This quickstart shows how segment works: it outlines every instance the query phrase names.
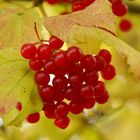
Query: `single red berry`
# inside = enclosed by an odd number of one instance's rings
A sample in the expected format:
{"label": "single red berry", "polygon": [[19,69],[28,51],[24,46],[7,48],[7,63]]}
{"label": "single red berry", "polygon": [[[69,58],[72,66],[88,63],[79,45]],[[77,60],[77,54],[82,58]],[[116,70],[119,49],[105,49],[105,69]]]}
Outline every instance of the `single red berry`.
{"label": "single red berry", "polygon": [[41,60],[47,60],[45,61],[49,60],[52,54],[52,51],[50,45],[46,44],[41,44],[38,49],[38,58]]}
{"label": "single red berry", "polygon": [[103,104],[107,102],[109,98],[109,95],[106,91],[103,95],[95,98],[96,102],[100,104]]}
{"label": "single red berry", "polygon": [[45,73],[46,72],[50,74],[53,74],[55,70],[55,66],[52,60],[48,61],[44,64]]}
{"label": "single red berry", "polygon": [[96,60],[94,56],[87,54],[89,55],[85,55],[82,59],[81,64],[83,67],[84,68],[88,71],[93,71],[96,65]]}
{"label": "single red berry", "polygon": [[116,74],[116,71],[114,66],[112,65],[107,65],[104,69],[101,74],[102,74],[102,76],[105,80],[109,80],[113,79]]}
{"label": "single red berry", "polygon": [[105,60],[103,60],[105,59],[101,57],[97,55],[96,57],[95,55],[96,63],[95,69],[99,71],[101,71],[105,68],[106,64]]}
{"label": "single red berry", "polygon": [[60,90],[62,91],[57,91],[57,89],[56,89],[54,97],[54,100],[58,102],[62,102],[64,99],[65,98],[64,91]]}
{"label": "single red berry", "polygon": [[26,119],[29,123],[34,123],[38,122],[40,118],[40,114],[37,112],[29,115],[28,116]]}
{"label": "single red berry", "polygon": [[68,66],[68,70],[67,70],[69,74],[82,74],[83,73],[83,69],[80,63],[76,63],[78,64],[71,64]]}
{"label": "single red berry", "polygon": [[75,99],[77,95],[77,91],[71,87],[69,86],[68,86],[65,91],[64,94],[65,98],[68,100],[74,100]]}
{"label": "single red berry", "polygon": [[115,1],[113,1],[112,4],[112,9],[113,13],[117,16],[124,16],[126,13],[127,15],[128,9],[127,5],[122,2],[123,1],[117,0]]}
{"label": "single red berry", "polygon": [[83,10],[85,7],[84,3],[82,1],[78,1],[72,4],[72,10],[73,12],[81,10]]}
{"label": "single red berry", "polygon": [[83,82],[83,78],[81,74],[73,74],[75,75],[70,75],[69,78],[69,82],[71,86],[71,87],[76,88],[76,89],[81,87]]}
{"label": "single red berry", "polygon": [[62,102],[60,103],[56,106],[55,111],[56,118],[65,118],[67,115],[69,111],[69,107],[66,103]]}
{"label": "single red berry", "polygon": [[131,21],[127,19],[123,19],[120,23],[119,26],[120,29],[125,32],[130,31],[132,27],[132,25]]}
{"label": "single red berry", "polygon": [[84,76],[85,74],[84,78],[85,82],[90,85],[95,85],[97,83],[99,76],[98,72],[94,71],[90,72],[85,72]]}
{"label": "single red berry", "polygon": [[36,59],[32,59],[29,61],[29,65],[31,69],[35,71],[39,71],[43,66],[42,62],[40,60]]}
{"label": "single red berry", "polygon": [[68,49],[66,55],[67,55],[67,59],[70,63],[74,64],[80,61],[82,57],[82,53],[80,49],[74,46],[73,46],[69,48]]}
{"label": "single red berry", "polygon": [[112,57],[112,56],[109,51],[105,49],[101,49],[98,54],[98,56],[99,56],[103,58],[104,58],[104,59],[108,65],[111,61]]}
{"label": "single red berry", "polygon": [[43,108],[45,116],[50,119],[55,119],[56,118],[55,115],[55,111],[54,113],[55,107],[54,103],[45,103]]}
{"label": "single red berry", "polygon": [[89,109],[91,109],[95,104],[95,100],[93,96],[92,98],[85,100],[84,101],[84,108]]}
{"label": "single red berry", "polygon": [[49,45],[50,43],[51,48],[55,49],[59,49],[63,46],[64,42],[60,39],[54,36],[51,36],[49,40]]}
{"label": "single red berry", "polygon": [[29,59],[34,59],[36,55],[37,51],[36,47],[32,44],[24,44],[21,49],[21,54],[24,58]]}
{"label": "single red berry", "polygon": [[72,114],[81,114],[79,113],[83,112],[84,107],[82,103],[81,105],[81,102],[75,101],[71,101],[69,105],[69,109]]}
{"label": "single red berry", "polygon": [[68,83],[68,82],[67,78],[63,76],[64,77],[58,76],[60,77],[54,77],[53,81],[52,82],[53,85],[55,89],[60,90],[61,90],[65,89]]}
{"label": "single red berry", "polygon": [[106,89],[104,83],[101,81],[97,81],[99,82],[95,85],[94,89],[95,93],[94,91],[94,96],[97,97],[101,96],[105,93]]}
{"label": "single red berry", "polygon": [[62,69],[66,68],[67,66],[66,52],[64,51],[60,51],[56,53],[54,57],[54,60],[53,61],[56,66]]}
{"label": "single red berry", "polygon": [[47,101],[53,101],[54,97],[54,92],[55,92],[52,86],[48,85],[49,86],[45,86],[40,89],[39,93],[43,101],[49,102]]}
{"label": "single red berry", "polygon": [[85,99],[89,99],[93,97],[94,93],[94,89],[91,85],[87,85],[86,84],[82,85],[82,86],[80,90],[80,94],[81,98]]}
{"label": "single red berry", "polygon": [[63,129],[67,128],[69,124],[70,120],[68,117],[64,117],[66,118],[57,118],[54,122],[55,125],[60,128]]}
{"label": "single red berry", "polygon": [[49,74],[48,74],[43,71],[40,71],[36,72],[35,76],[35,80],[38,85],[47,85],[49,83],[50,79],[50,78]]}
{"label": "single red berry", "polygon": [[18,111],[21,111],[22,110],[22,106],[21,102],[17,102],[16,107]]}

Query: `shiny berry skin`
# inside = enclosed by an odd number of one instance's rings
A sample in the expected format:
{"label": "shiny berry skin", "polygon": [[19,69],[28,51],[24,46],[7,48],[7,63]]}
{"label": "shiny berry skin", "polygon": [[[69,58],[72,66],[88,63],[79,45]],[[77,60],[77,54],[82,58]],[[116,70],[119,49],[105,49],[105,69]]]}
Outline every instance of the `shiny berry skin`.
{"label": "shiny berry skin", "polygon": [[38,49],[38,58],[41,60],[49,60],[52,54],[52,51],[50,45],[46,44],[41,44]]}
{"label": "shiny berry skin", "polygon": [[90,109],[95,105],[95,101],[94,97],[91,98],[84,101],[84,108],[89,109]]}
{"label": "shiny berry skin", "polygon": [[43,71],[39,71],[37,72],[36,72],[35,76],[35,80],[38,85],[47,85],[48,84],[50,80],[50,76],[46,73]]}
{"label": "shiny berry skin", "polygon": [[69,107],[66,103],[62,102],[63,103],[60,103],[56,106],[55,111],[56,118],[65,118],[67,115],[69,111]]}
{"label": "shiny berry skin", "polygon": [[81,102],[76,101],[72,101],[71,103],[70,101],[69,108],[70,112],[73,114],[81,114],[79,113],[83,112],[84,107],[82,103],[81,105]]}
{"label": "shiny berry skin", "polygon": [[59,128],[63,129],[67,128],[70,122],[70,119],[67,117],[63,118],[57,118],[54,122],[55,126],[59,127]]}
{"label": "shiny berry skin", "polygon": [[95,55],[96,63],[95,69],[99,71],[101,71],[105,68],[106,64],[105,60],[101,57],[97,55],[96,57]]}
{"label": "shiny berry skin", "polygon": [[53,61],[56,66],[63,69],[67,67],[67,65],[66,52],[64,51],[60,51],[56,53],[54,57],[54,60]]}
{"label": "shiny berry skin", "polygon": [[72,10],[73,12],[81,10],[83,10],[85,7],[84,3],[81,1],[79,1],[72,4]]}
{"label": "shiny berry skin", "polygon": [[81,64],[83,67],[84,68],[88,71],[93,71],[96,65],[96,60],[94,56],[87,54],[89,55],[85,55],[82,59]]}
{"label": "shiny berry skin", "polygon": [[52,49],[59,49],[63,46],[64,42],[58,38],[54,36],[51,36],[49,40],[49,43]]}
{"label": "shiny berry skin", "polygon": [[105,80],[110,80],[114,78],[116,74],[116,71],[114,66],[112,65],[107,65],[104,69],[101,74],[102,76]]}
{"label": "shiny berry skin", "polygon": [[106,90],[104,83],[102,81],[98,81],[98,82],[94,87],[94,92],[95,90],[94,95],[96,97],[98,97],[104,94]]}
{"label": "shiny berry skin", "polygon": [[55,107],[56,106],[52,103],[46,103],[46,105],[45,103],[43,108],[45,116],[49,119],[55,119],[56,118],[55,115],[55,111],[54,113]]}
{"label": "shiny berry skin", "polygon": [[123,16],[127,14],[128,10],[128,8],[126,4],[122,3],[122,1],[118,0],[114,1],[112,3],[112,9],[113,13],[117,16]]}
{"label": "shiny berry skin", "polygon": [[40,115],[37,111],[36,113],[31,114],[27,116],[26,121],[27,119],[27,122],[31,123],[35,123],[39,121],[40,117]]}
{"label": "shiny berry skin", "polygon": [[61,76],[57,77],[54,77],[53,81],[52,82],[53,85],[55,89],[60,90],[65,89],[68,83],[68,82],[67,78],[63,76],[64,77],[59,77]]}
{"label": "shiny berry skin", "polygon": [[93,97],[94,93],[94,89],[91,85],[87,85],[86,84],[82,85],[82,86],[80,90],[80,94],[81,98],[85,99],[89,99]]}
{"label": "shiny berry skin", "polygon": [[66,52],[67,59],[70,63],[74,64],[80,61],[82,57],[82,53],[80,49],[76,47],[72,46],[73,47],[68,48],[67,53]]}
{"label": "shiny berry skin", "polygon": [[85,72],[84,77],[84,81],[85,79],[86,84],[93,85],[95,85],[97,83],[99,76],[98,72],[94,71],[90,72]]}
{"label": "shiny berry skin", "polygon": [[21,49],[21,54],[24,58],[29,59],[34,59],[36,55],[37,51],[36,47],[32,44],[24,44]]}
{"label": "shiny berry skin", "polygon": [[55,66],[52,60],[45,62],[44,67],[45,72],[50,73],[48,74],[53,74],[55,70]]}
{"label": "shiny berry skin", "polygon": [[69,84],[70,82],[71,87],[76,88],[80,88],[82,86],[83,80],[83,79],[82,75],[78,74],[74,74],[76,75],[70,75],[69,78]]}
{"label": "shiny berry skin", "polygon": [[69,86],[70,87],[67,87],[64,93],[65,98],[68,100],[74,100],[75,99],[77,95],[77,91],[73,89],[73,88]]}
{"label": "shiny berry skin", "polygon": [[131,21],[127,19],[123,19],[120,23],[119,26],[120,30],[126,32],[131,30],[132,26],[132,25]]}
{"label": "shiny berry skin", "polygon": [[103,95],[95,98],[96,102],[100,104],[103,104],[107,102],[109,98],[109,95],[106,91]]}
{"label": "shiny berry skin", "polygon": [[41,88],[39,92],[40,96],[42,99],[42,100],[47,102],[48,101],[53,101],[54,97],[54,94],[55,92],[52,86],[48,85],[49,86],[45,86]]}
{"label": "shiny berry skin", "polygon": [[29,65],[31,69],[35,71],[39,71],[43,66],[42,62],[40,60],[36,59],[32,59],[29,61]]}
{"label": "shiny berry skin", "polygon": [[17,102],[16,107],[18,111],[21,111],[22,110],[22,106],[21,102]]}
{"label": "shiny berry skin", "polygon": [[101,49],[98,54],[98,56],[102,57],[103,59],[104,57],[105,62],[108,64],[111,62],[112,56],[109,51],[105,49]]}

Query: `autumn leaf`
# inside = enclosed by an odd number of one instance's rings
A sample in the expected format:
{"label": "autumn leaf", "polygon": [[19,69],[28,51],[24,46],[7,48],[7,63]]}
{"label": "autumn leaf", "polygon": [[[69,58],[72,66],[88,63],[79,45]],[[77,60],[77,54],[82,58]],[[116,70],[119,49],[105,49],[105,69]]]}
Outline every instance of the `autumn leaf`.
{"label": "autumn leaf", "polygon": [[[22,58],[20,54],[20,50],[21,46],[25,43],[38,41],[38,39],[36,35],[34,29],[34,25],[36,21],[38,31],[41,35],[42,25],[41,19],[38,13],[35,9],[29,9],[31,10],[23,11],[17,11],[17,13],[10,14],[10,18],[8,13],[7,18],[5,17],[4,24],[0,24],[1,28],[0,29],[0,74],[1,72],[0,79],[0,117],[4,117],[5,123],[6,124],[10,124],[18,125],[28,114],[36,111],[40,111],[42,107],[42,103],[38,94],[38,92],[34,79],[34,72],[30,70],[28,65],[28,61]],[[22,111],[19,113],[15,107],[18,101],[22,103],[23,107]],[[6,12],[5,15],[6,16]]]}
{"label": "autumn leaf", "polygon": [[[44,19],[44,25],[50,33],[55,35],[63,40],[67,43],[69,44],[73,44],[79,46],[86,52],[90,52],[97,51],[102,41],[100,38],[100,35],[96,29],[99,29],[110,33],[116,36],[115,26],[114,25],[115,21],[115,17],[112,12],[111,8],[111,4],[107,1],[109,0],[96,0],[95,2],[85,9],[77,12],[72,13],[72,14],[57,16],[52,17],[48,17]],[[91,44],[94,44],[93,48],[92,46],[91,48]],[[86,41],[88,40],[89,42]]]}

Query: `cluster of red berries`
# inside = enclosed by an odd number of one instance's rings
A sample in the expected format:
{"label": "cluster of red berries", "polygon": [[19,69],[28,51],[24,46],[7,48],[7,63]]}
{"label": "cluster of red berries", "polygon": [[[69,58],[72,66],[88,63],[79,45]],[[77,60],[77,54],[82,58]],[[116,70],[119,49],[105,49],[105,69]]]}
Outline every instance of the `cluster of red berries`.
{"label": "cluster of red berries", "polygon": [[[63,46],[63,41],[54,36],[52,36],[47,43],[41,42],[39,46],[32,44],[24,44],[21,49],[21,53],[24,58],[29,59],[29,65],[32,70],[36,71],[35,77],[35,81],[39,88],[39,93],[42,100],[44,104],[43,110],[46,117],[50,119],[54,119],[54,124],[60,128],[66,128],[71,120],[67,116],[70,111],[73,114],[77,114],[81,113],[85,109],[89,109],[93,107],[96,103],[103,104],[107,102],[109,96],[104,83],[98,79],[100,74],[105,80],[111,80],[116,74],[114,66],[110,64],[112,56],[108,50],[103,49],[99,51],[98,55],[94,56],[90,54],[83,54],[80,48],[73,46],[69,48],[65,51],[59,49]],[[27,121],[31,123],[37,122],[39,119],[39,113],[30,114],[27,118]]]}

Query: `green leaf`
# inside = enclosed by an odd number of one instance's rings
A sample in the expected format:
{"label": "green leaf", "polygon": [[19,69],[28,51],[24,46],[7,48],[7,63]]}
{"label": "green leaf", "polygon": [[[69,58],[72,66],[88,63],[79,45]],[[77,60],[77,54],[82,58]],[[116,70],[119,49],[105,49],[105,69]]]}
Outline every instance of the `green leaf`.
{"label": "green leaf", "polygon": [[[38,94],[38,92],[34,79],[34,72],[30,70],[28,65],[28,61],[22,58],[20,54],[20,49],[23,44],[26,43],[30,42],[30,43],[39,41],[38,40],[34,29],[34,25],[36,22],[37,26],[37,30],[41,36],[42,24],[41,19],[38,13],[35,9],[29,9],[29,10],[11,13],[9,19],[9,15],[8,13],[6,17],[1,16],[6,20],[2,20],[3,24],[0,24],[0,58],[0,71],[1,75],[0,82],[0,116],[4,118],[5,122],[5,124],[19,125],[22,120],[30,113],[38,111],[40,111],[42,107],[42,103]],[[22,104],[23,108],[21,112],[19,113],[15,107],[19,100]],[[6,12],[5,15],[6,16]]]}

